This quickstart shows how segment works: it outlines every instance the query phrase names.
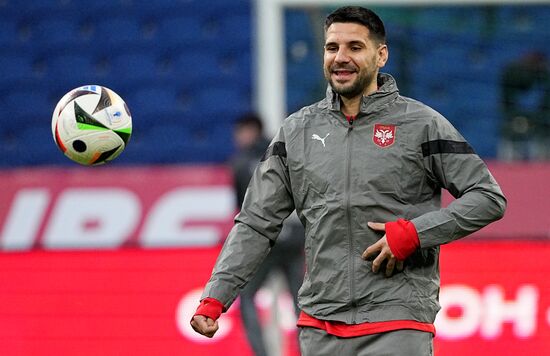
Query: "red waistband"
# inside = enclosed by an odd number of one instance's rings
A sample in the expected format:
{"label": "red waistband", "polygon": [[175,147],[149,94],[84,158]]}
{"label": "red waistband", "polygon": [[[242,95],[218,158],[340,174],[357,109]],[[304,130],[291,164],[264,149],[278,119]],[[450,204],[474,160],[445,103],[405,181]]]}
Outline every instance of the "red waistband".
{"label": "red waistband", "polygon": [[397,320],[377,322],[367,322],[359,324],[347,324],[340,322],[319,320],[307,314],[302,311],[297,322],[297,326],[302,327],[312,327],[324,330],[328,333],[340,337],[354,337],[404,329],[412,329],[431,333],[435,335],[435,328],[433,324],[420,322],[412,320]]}

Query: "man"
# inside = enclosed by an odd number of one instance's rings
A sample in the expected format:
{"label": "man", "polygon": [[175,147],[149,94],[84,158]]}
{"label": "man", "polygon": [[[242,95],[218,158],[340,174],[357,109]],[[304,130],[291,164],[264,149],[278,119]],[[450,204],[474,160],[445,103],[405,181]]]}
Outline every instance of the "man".
{"label": "man", "polygon": [[550,71],[547,58],[543,52],[534,51],[529,52],[505,66],[500,79],[502,99],[501,107],[504,121],[501,126],[501,140],[498,155],[500,160],[545,160],[550,158]]}
{"label": "man", "polygon": [[[257,293],[273,271],[280,271],[285,278],[296,308],[297,304],[298,291],[303,280],[304,266],[303,246],[304,242],[304,229],[294,213],[285,222],[276,245],[261,265],[253,277],[240,294],[240,311],[247,338],[255,356],[264,356],[268,355],[263,338],[263,332],[254,301]],[[269,144],[263,133],[263,123],[256,114],[246,114],[237,120],[234,131],[234,137],[237,147],[237,152],[230,161],[239,210],[241,208],[249,182],[259,161]]]}
{"label": "man", "polygon": [[[506,201],[498,185],[483,162],[464,139],[444,117],[422,103],[399,95],[395,81],[389,74],[378,73],[388,59],[384,25],[375,12],[359,7],[343,7],[328,15],[325,26],[324,74],[330,85],[325,99],[301,110],[287,118],[265,154],[252,179],[241,211],[218,259],[213,274],[204,291],[202,301],[191,323],[197,332],[211,337],[217,329],[217,319],[222,311],[227,309],[275,242],[283,219],[295,208],[306,229],[306,273],[299,297],[300,315],[300,346],[303,355],[432,355],[433,323],[438,310],[439,272],[438,266],[439,246],[465,236],[502,217]],[[457,199],[444,209],[440,205],[441,188],[447,189]]]}

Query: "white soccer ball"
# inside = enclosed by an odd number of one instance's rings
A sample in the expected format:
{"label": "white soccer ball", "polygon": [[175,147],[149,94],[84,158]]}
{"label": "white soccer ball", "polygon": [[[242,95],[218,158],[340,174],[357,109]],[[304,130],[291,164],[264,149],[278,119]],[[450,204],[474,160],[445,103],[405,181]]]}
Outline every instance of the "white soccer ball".
{"label": "white soccer ball", "polygon": [[56,106],[52,116],[52,134],[57,145],[66,156],[72,160],[83,165],[97,165],[106,163],[116,158],[126,148],[132,132],[132,121],[130,112],[126,104],[120,96],[113,91],[105,87],[97,85],[89,85],[74,89],[63,96]]}

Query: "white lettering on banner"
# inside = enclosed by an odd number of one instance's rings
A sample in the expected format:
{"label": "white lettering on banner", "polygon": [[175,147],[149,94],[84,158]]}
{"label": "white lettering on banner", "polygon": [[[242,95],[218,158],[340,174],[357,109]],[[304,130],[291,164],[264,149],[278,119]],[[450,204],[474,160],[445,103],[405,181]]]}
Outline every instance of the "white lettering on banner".
{"label": "white lettering on banner", "polygon": [[182,297],[176,309],[176,325],[179,331],[185,338],[198,343],[209,343],[218,342],[227,336],[232,330],[234,324],[231,310],[239,309],[235,304],[230,308],[228,312],[223,314],[218,321],[219,325],[219,329],[213,337],[214,338],[208,338],[197,333],[193,330],[190,324],[190,321],[194,314],[201,296],[202,294],[202,289],[198,288],[199,289],[193,289]]}
{"label": "white lettering on banner", "polygon": [[205,224],[199,226],[185,226],[185,222],[206,220],[217,221],[231,219],[235,208],[234,194],[231,188],[226,187],[218,188],[182,188],[172,191],[160,198],[158,202],[154,205],[143,228],[141,241],[144,246],[214,246],[220,242],[220,230],[214,226]]}
{"label": "white lettering on banner", "polygon": [[[213,246],[223,239],[220,223],[224,224],[231,221],[235,212],[235,199],[233,190],[230,186],[212,187],[179,188],[166,192],[146,211],[142,213],[143,206],[137,194],[126,188],[68,188],[60,192],[56,200],[47,189],[22,189],[16,193],[0,231],[0,250],[27,250],[32,248],[39,238],[40,227],[44,222],[45,228],[42,243],[44,247],[51,249],[62,248],[117,248],[131,237],[136,236],[136,241],[145,247],[202,246]],[[43,222],[50,203],[54,205],[48,220]],[[136,231],[143,219],[144,221],[142,231]]]}
{"label": "white lettering on banner", "polygon": [[52,213],[51,218],[44,234],[43,243],[46,248],[111,248],[120,246],[130,235],[137,225],[141,212],[139,200],[134,193],[125,189],[115,188],[94,188],[78,189],[66,189],[60,195]]}
{"label": "white lettering on banner", "polygon": [[50,195],[47,189],[40,188],[38,189],[22,189],[15,194],[13,204],[6,218],[3,229],[0,235],[0,248],[6,250],[23,250],[30,249],[34,243],[50,199]]}
{"label": "white lettering on banner", "polygon": [[482,320],[480,332],[482,336],[490,339],[498,337],[502,332],[502,326],[504,322],[510,322],[514,325],[513,329],[516,336],[522,338],[526,338],[532,336],[536,330],[536,324],[538,297],[538,292],[536,287],[531,285],[524,285],[518,288],[515,301],[504,301],[504,289],[497,285],[490,285],[485,288],[483,297],[484,301],[484,316]]}
{"label": "white lettering on banner", "polygon": [[[500,286],[492,285],[485,287],[482,293],[466,285],[456,284],[443,286],[440,293],[441,310],[438,314],[435,322],[438,336],[444,339],[463,339],[471,336],[478,331],[483,338],[492,339],[501,336],[503,323],[510,322],[514,324],[513,330],[515,335],[520,338],[532,337],[536,331],[536,321],[538,301],[538,289],[532,285],[523,285],[518,287],[515,301],[504,301],[504,289]],[[459,308],[462,314],[455,316],[449,315],[452,308]]]}
{"label": "white lettering on banner", "polygon": [[[481,300],[478,292],[474,289],[465,285],[447,285],[440,290],[440,299],[441,309],[438,314],[435,322],[438,336],[449,339],[459,339],[468,337],[474,334],[478,330],[481,314]],[[452,307],[461,309],[460,317],[450,317],[448,312]]]}

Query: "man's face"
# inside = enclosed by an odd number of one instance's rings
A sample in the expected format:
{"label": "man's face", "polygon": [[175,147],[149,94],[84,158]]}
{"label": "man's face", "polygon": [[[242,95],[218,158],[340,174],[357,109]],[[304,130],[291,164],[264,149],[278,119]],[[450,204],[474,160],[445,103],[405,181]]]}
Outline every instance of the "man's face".
{"label": "man's face", "polygon": [[354,23],[334,23],[327,29],[324,50],[324,74],[334,91],[346,98],[353,98],[364,94],[368,89],[376,91],[376,81],[378,70],[385,65],[388,57],[387,46],[376,42],[369,37],[369,31],[365,26]]}
{"label": "man's face", "polygon": [[260,130],[254,125],[242,125],[237,127],[234,132],[234,136],[236,144],[239,149],[246,149],[250,147],[255,144],[260,137]]}

